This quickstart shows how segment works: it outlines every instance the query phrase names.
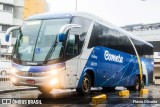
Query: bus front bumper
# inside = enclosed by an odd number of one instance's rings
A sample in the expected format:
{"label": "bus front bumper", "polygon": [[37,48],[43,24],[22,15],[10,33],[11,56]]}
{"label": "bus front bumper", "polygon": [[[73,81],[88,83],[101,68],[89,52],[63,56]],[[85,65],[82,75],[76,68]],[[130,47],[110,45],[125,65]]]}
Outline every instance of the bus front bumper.
{"label": "bus front bumper", "polygon": [[52,76],[54,75],[41,77],[36,77],[32,76],[34,77],[30,76],[20,76],[16,74],[11,74],[11,80],[14,85],[25,86],[34,86],[38,87],[45,86],[51,87],[50,86],[54,88],[59,88],[60,86],[59,82],[60,83],[58,76]]}

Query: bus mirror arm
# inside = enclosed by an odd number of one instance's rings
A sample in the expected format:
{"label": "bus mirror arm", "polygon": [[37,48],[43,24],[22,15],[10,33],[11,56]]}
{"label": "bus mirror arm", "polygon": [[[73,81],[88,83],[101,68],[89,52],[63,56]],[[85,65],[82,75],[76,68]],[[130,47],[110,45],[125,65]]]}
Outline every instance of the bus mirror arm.
{"label": "bus mirror arm", "polygon": [[5,41],[8,42],[9,42],[10,36],[11,31],[20,29],[21,26],[16,26],[8,28],[5,34]]}
{"label": "bus mirror arm", "polygon": [[68,30],[72,28],[80,28],[82,26],[78,24],[65,24],[67,25],[63,25],[60,30],[58,34],[59,42],[63,42],[65,40],[65,36]]}

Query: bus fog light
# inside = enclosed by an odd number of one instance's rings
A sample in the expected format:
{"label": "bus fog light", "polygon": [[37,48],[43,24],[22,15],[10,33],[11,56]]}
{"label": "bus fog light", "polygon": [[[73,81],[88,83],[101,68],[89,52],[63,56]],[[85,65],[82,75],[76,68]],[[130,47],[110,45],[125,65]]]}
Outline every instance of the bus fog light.
{"label": "bus fog light", "polygon": [[16,79],[12,77],[11,80],[11,81],[15,83],[16,81]]}
{"label": "bus fog light", "polygon": [[56,78],[55,78],[50,81],[50,85],[56,85],[58,83],[58,79]]}

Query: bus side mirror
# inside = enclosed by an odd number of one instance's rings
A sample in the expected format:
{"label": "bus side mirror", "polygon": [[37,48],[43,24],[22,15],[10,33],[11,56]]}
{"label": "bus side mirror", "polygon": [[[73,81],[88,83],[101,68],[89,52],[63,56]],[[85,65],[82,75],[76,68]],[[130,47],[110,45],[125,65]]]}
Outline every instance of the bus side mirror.
{"label": "bus side mirror", "polygon": [[60,32],[58,36],[59,38],[59,42],[63,42],[65,39],[65,34],[61,33]]}
{"label": "bus side mirror", "polygon": [[65,24],[67,25],[63,25],[60,30],[58,34],[59,42],[63,42],[65,40],[66,34],[69,29],[76,28],[80,28],[82,26],[78,24]]}
{"label": "bus side mirror", "polygon": [[8,42],[9,42],[10,34],[6,34],[5,37],[5,41]]}
{"label": "bus side mirror", "polygon": [[14,26],[16,27],[12,27],[8,28],[5,34],[5,41],[8,42],[9,42],[10,38],[10,35],[13,30],[17,30],[20,29],[20,26]]}

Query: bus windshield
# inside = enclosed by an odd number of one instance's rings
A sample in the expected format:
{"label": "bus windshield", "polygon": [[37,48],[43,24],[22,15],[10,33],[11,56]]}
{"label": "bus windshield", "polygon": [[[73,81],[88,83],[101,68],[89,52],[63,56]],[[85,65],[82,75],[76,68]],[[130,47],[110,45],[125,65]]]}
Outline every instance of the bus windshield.
{"label": "bus windshield", "polygon": [[[51,48],[52,45],[55,41],[58,33],[60,29],[63,25],[68,24],[70,23],[70,19],[68,18],[64,19],[60,19],[42,20],[37,20],[25,21],[23,25],[19,31],[18,39],[16,45],[16,52],[15,52],[18,56],[19,60],[24,61],[44,61],[48,53]],[[61,57],[62,55],[62,49],[63,51],[62,43],[60,42],[58,42],[56,46],[54,51],[51,56],[48,60],[56,59]]]}

